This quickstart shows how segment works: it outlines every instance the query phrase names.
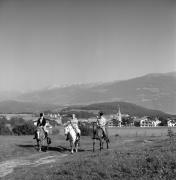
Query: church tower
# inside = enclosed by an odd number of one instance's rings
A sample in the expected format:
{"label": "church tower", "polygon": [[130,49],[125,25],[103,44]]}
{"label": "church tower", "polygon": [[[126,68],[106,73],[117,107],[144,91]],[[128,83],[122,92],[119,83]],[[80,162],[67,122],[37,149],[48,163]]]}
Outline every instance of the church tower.
{"label": "church tower", "polygon": [[120,106],[118,104],[118,109],[117,118],[119,122],[119,127],[121,127],[122,117],[121,111],[120,110]]}

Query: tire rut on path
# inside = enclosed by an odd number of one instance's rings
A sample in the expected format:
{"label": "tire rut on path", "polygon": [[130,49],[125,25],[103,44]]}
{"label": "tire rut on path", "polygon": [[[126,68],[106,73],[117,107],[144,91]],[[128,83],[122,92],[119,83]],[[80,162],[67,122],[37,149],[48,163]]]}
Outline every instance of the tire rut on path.
{"label": "tire rut on path", "polygon": [[54,162],[58,161],[64,157],[68,155],[66,154],[59,154],[61,155],[57,155],[51,156],[53,155],[48,156],[47,154],[47,156],[33,159],[33,156],[18,158],[20,159],[13,159],[1,162],[0,165],[0,178],[4,177],[9,174],[13,172],[14,170],[14,168],[25,166],[37,167],[37,166],[50,163],[54,163]]}

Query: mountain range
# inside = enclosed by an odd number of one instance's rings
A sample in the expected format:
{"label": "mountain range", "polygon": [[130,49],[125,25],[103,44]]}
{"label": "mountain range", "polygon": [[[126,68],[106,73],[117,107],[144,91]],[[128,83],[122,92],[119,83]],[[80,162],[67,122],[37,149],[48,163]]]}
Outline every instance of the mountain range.
{"label": "mountain range", "polygon": [[[77,105],[81,104],[86,105],[94,103],[120,101],[133,103],[146,108],[159,110],[165,112],[172,114],[176,114],[176,72],[172,72],[168,73],[162,73],[148,74],[144,76],[134,78],[126,80],[103,83],[78,84],[67,86],[59,87],[55,86],[27,93],[19,94],[15,97],[11,98],[18,102],[34,103],[43,104],[50,104],[54,106],[61,105],[59,106]],[[0,108],[2,108],[1,104],[5,102],[0,102]]]}

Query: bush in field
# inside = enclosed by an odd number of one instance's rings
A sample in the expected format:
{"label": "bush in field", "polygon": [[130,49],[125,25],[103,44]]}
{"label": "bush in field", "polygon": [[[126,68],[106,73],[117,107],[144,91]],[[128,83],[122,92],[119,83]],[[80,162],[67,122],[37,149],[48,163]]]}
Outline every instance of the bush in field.
{"label": "bush in field", "polygon": [[158,125],[163,126],[167,126],[167,118],[161,117],[159,117],[159,120],[162,122]]}
{"label": "bush in field", "polygon": [[28,122],[23,123],[25,124],[19,125],[15,125],[13,129],[12,130],[15,135],[33,135],[35,131],[35,126],[34,126],[32,121],[28,121]]}
{"label": "bush in field", "polygon": [[0,135],[11,135],[12,133],[8,127],[4,124],[0,124]]}
{"label": "bush in field", "polygon": [[9,122],[6,118],[5,116],[1,116],[0,119],[0,135],[11,135],[12,133],[10,129],[8,128],[7,124],[9,124]]}
{"label": "bush in field", "polygon": [[133,118],[131,117],[123,117],[122,120],[122,125],[128,125],[132,123],[133,123]]}
{"label": "bush in field", "polygon": [[140,122],[138,121],[134,121],[134,126],[139,127],[140,127]]}
{"label": "bush in field", "polygon": [[21,117],[12,117],[9,122],[12,126],[13,127],[25,124],[25,120]]}
{"label": "bush in field", "polygon": [[0,124],[5,124],[10,122],[6,119],[6,117],[5,116],[0,116]]}
{"label": "bush in field", "polygon": [[84,136],[92,136],[93,132],[92,125],[88,123],[79,123],[79,127],[81,131],[81,135]]}

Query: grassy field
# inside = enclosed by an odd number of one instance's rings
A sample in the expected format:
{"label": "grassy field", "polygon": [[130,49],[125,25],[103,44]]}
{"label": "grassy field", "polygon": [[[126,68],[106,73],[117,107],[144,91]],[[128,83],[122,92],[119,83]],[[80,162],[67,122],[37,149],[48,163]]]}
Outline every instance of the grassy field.
{"label": "grassy field", "polygon": [[[17,180],[21,179],[28,180],[59,180],[65,179],[72,180],[83,179],[87,180],[118,179],[174,179],[176,172],[176,153],[175,142],[170,143],[167,134],[167,128],[163,129],[163,128],[156,129],[146,128],[146,134],[141,133],[135,134],[136,129],[132,128],[129,129],[125,128],[121,129],[117,127],[115,130],[111,128],[111,135],[110,139],[111,141],[109,150],[104,149],[101,153],[98,149],[99,145],[97,141],[96,146],[96,151],[92,153],[92,141],[90,137],[82,137],[79,152],[71,155],[69,151],[69,144],[65,141],[65,137],[61,135],[52,136],[52,144],[47,152],[37,152],[34,146],[34,141],[31,136],[0,136],[0,178],[4,180]],[[171,129],[175,131],[175,127]],[[156,135],[152,135],[155,131]],[[117,129],[118,133],[115,133]],[[6,174],[3,174],[5,170]],[[161,132],[163,133],[161,137]]]}
{"label": "grassy field", "polygon": [[[114,127],[107,129],[110,131],[108,131],[110,135],[115,135],[119,134],[118,135],[123,137],[140,136],[167,136],[168,131],[168,127],[158,126],[160,127],[127,127],[119,128]],[[172,127],[172,131],[176,133],[176,127]]]}
{"label": "grassy field", "polygon": [[[108,128],[108,132],[110,136],[118,135],[122,137],[126,137],[149,136],[167,136],[168,131],[168,127],[164,126],[166,127],[161,126],[159,127],[144,127],[146,128],[142,127],[124,127],[120,128],[118,127],[114,127]],[[64,133],[63,129],[64,128],[60,126],[59,129],[60,130],[60,134],[63,134]],[[176,132],[176,127],[172,127],[172,130],[175,134]]]}

